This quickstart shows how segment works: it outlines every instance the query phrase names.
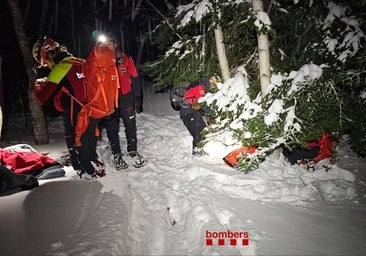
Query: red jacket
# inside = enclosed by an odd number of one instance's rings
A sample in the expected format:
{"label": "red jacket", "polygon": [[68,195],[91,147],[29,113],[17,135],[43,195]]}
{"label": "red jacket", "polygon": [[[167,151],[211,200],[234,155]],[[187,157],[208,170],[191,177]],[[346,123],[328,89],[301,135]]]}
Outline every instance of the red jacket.
{"label": "red jacket", "polygon": [[128,56],[124,53],[122,53],[120,59],[117,64],[118,71],[120,84],[120,92],[121,94],[125,94],[132,91],[132,84],[131,77],[137,77],[138,73],[132,57]]}
{"label": "red jacket", "polygon": [[68,56],[56,65],[51,71],[48,77],[47,81],[45,85],[36,85],[34,93],[36,98],[41,105],[48,103],[52,98],[55,106],[60,112],[64,111],[62,105],[70,106],[69,102],[61,103],[61,97],[64,92],[60,89],[62,88],[65,89],[78,100],[82,103],[86,103],[86,92],[82,67],[84,60]]}
{"label": "red jacket", "polygon": [[206,91],[205,86],[200,84],[197,85],[191,88],[187,89],[186,94],[185,92],[184,99],[190,104],[192,104],[198,101],[198,99],[204,96]]}
{"label": "red jacket", "polygon": [[12,172],[19,174],[23,174],[31,172],[36,170],[40,170],[44,169],[49,166],[57,164],[55,160],[47,156],[34,152],[14,152],[4,149],[0,149],[0,161],[2,165],[6,167],[11,167]]}

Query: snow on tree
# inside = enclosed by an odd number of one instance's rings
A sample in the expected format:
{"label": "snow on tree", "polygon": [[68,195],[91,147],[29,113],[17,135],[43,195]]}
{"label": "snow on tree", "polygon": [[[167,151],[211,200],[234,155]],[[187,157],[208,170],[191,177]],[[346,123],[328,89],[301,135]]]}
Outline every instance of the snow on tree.
{"label": "snow on tree", "polygon": [[[271,6],[264,6],[265,12],[253,12],[250,1],[221,1],[197,0],[187,5],[179,6],[172,22],[183,38],[175,41],[174,36],[164,43],[166,54],[155,62],[149,64],[150,74],[158,77],[157,86],[172,84],[179,87],[183,82],[196,80],[218,68],[216,54],[212,46],[213,38],[214,20],[218,21],[223,29],[227,55],[229,60],[232,77],[219,86],[219,90],[214,94],[207,94],[202,103],[207,104],[216,109],[220,115],[215,124],[204,131],[205,143],[216,143],[222,150],[214,153],[223,156],[235,147],[246,146],[255,146],[259,148],[254,154],[243,155],[240,161],[240,169],[245,171],[257,166],[264,157],[280,146],[288,147],[301,146],[308,140],[317,139],[326,132],[338,136],[349,133],[354,149],[361,155],[366,153],[366,134],[365,99],[359,96],[365,88],[365,65],[362,60],[366,55],[364,47],[365,38],[362,15],[350,7],[328,1],[315,2],[311,1],[300,1],[292,3],[281,1],[271,2]],[[257,34],[259,25],[268,32],[271,43],[270,51],[271,59],[271,76],[262,99],[261,94]],[[155,29],[155,35],[167,37],[161,33],[166,31],[162,25]],[[217,8],[214,13],[209,11],[211,6]]]}

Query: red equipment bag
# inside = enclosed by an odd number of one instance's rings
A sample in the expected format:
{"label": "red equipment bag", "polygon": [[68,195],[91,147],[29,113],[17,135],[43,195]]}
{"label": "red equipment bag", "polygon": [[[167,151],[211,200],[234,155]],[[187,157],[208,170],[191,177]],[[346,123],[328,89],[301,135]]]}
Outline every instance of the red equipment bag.
{"label": "red equipment bag", "polygon": [[242,147],[235,150],[231,152],[223,159],[226,164],[232,167],[234,167],[237,165],[241,154],[250,154],[254,153],[257,149],[257,147],[253,146],[249,146],[251,147]]}

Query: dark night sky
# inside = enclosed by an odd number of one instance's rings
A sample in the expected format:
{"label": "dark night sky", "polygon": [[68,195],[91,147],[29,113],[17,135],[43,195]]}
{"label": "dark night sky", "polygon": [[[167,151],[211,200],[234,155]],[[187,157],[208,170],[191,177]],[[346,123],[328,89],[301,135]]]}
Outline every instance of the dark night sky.
{"label": "dark night sky", "polygon": [[[126,1],[117,1],[113,0],[113,13],[112,20],[108,19],[109,10],[108,5],[104,4],[110,1],[97,0],[98,6],[94,12],[91,0],[59,0],[57,22],[55,24],[55,4],[56,0],[48,0],[49,5],[46,12],[44,26],[41,25],[42,11],[42,0],[18,0],[21,8],[25,14],[25,21],[24,25],[31,44],[30,49],[36,40],[46,35],[56,40],[60,43],[66,45],[71,53],[79,57],[86,57],[95,42],[92,36],[92,32],[96,29],[98,20],[98,29],[112,31],[123,42],[124,50],[136,59],[139,44],[137,38],[142,30],[146,32],[148,16],[153,20],[161,20],[155,11],[150,7],[144,6],[144,16],[140,15],[138,20],[131,21],[131,6],[123,6]],[[1,35],[0,46],[0,54],[2,57],[2,67],[3,93],[5,96],[5,109],[14,109],[19,108],[18,104],[22,97],[26,97],[27,77],[15,33],[13,29],[12,20],[8,7],[7,0],[0,0],[0,31]],[[162,0],[155,0],[157,6],[163,8]],[[73,15],[71,9],[71,2],[74,2]],[[75,19],[72,24],[72,16]],[[146,57],[147,53],[142,55]]]}

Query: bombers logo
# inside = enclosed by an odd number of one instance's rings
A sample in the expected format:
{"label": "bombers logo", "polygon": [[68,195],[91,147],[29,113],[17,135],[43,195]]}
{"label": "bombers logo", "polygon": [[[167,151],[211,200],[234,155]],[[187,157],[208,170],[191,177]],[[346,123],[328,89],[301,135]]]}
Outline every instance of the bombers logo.
{"label": "bombers logo", "polygon": [[80,79],[84,78],[85,77],[84,73],[76,73],[77,78]]}
{"label": "bombers logo", "polygon": [[224,232],[214,232],[216,231],[211,232],[207,230],[206,231],[206,246],[212,246],[215,244],[219,246],[224,246],[227,242],[227,245],[234,246],[240,245],[245,246],[249,246],[249,233],[245,231],[235,232],[229,230]]}

